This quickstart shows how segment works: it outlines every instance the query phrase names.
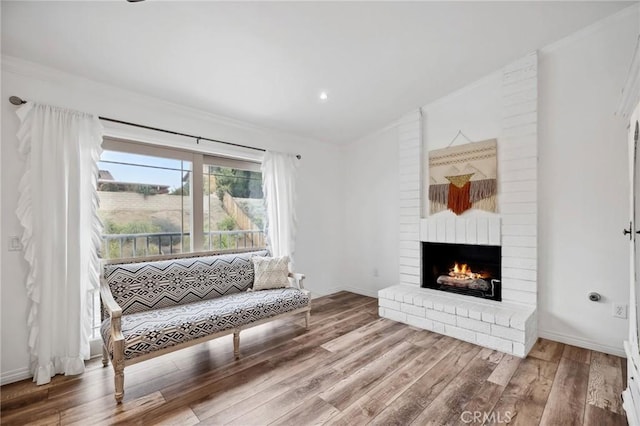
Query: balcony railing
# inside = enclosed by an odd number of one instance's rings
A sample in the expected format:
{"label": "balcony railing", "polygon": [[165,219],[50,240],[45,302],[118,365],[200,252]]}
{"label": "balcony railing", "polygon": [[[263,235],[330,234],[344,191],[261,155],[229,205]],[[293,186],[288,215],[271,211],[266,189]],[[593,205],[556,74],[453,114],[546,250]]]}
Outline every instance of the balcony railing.
{"label": "balcony railing", "polygon": [[[124,258],[190,252],[190,234],[181,232],[163,232],[158,233],[114,234],[103,234],[101,253],[103,259]],[[204,233],[204,250],[218,250],[238,248],[261,248],[266,246],[263,231],[253,230],[232,230],[230,231],[212,231]]]}

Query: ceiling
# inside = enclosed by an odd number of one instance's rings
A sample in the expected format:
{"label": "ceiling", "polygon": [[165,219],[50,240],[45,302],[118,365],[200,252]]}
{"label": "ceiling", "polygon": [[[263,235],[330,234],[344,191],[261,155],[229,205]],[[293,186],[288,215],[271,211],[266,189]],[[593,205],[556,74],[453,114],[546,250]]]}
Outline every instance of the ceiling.
{"label": "ceiling", "polygon": [[[202,110],[335,144],[348,143],[388,124],[410,110],[426,104],[488,74],[535,49],[540,48],[632,4],[628,2],[202,2],[23,2],[2,1],[2,53],[32,61],[95,80]],[[317,96],[325,89],[329,99],[323,103]]]}

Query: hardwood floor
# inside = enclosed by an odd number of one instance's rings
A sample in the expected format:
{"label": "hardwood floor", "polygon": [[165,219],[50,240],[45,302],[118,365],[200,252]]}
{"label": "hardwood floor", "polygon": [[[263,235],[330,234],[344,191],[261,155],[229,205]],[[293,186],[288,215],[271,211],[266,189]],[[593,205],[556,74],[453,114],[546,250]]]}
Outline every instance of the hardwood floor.
{"label": "hardwood floor", "polygon": [[342,292],[313,301],[310,331],[305,331],[303,318],[277,321],[241,333],[241,360],[234,361],[231,335],[129,367],[125,371],[125,395],[123,404],[116,405],[113,396],[113,369],[102,367],[100,359],[90,361],[85,375],[73,377],[55,376],[49,385],[37,386],[28,380],[1,387],[0,419],[2,424],[153,424],[192,425],[196,424],[277,425],[463,425],[468,424],[553,425],[626,425],[620,397],[625,381],[625,360],[618,357],[540,339],[528,357],[522,359],[377,317],[377,299]]}

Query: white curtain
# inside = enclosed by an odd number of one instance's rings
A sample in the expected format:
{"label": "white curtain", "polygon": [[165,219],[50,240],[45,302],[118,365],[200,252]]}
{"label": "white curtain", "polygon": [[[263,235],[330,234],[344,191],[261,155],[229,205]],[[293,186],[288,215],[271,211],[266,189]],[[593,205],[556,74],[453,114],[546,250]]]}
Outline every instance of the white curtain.
{"label": "white curtain", "polygon": [[273,256],[281,256],[288,255],[291,259],[291,265],[292,269],[295,250],[296,220],[295,203],[296,199],[296,179],[298,160],[294,155],[268,151],[266,151],[262,164],[263,191],[265,199],[267,218],[266,230],[269,248]]}
{"label": "white curtain", "polygon": [[23,229],[22,242],[29,269],[26,284],[30,305],[28,318],[31,371],[37,384],[48,383],[54,374],[81,374],[84,370],[84,360],[89,358],[89,340],[91,336],[91,323],[92,297],[89,291],[99,286],[99,252],[101,227],[97,212],[97,162],[101,154],[102,126],[96,116],[49,106],[27,103],[17,111],[21,124],[18,136],[20,153],[25,163],[25,171],[19,185],[19,200],[17,214]]}

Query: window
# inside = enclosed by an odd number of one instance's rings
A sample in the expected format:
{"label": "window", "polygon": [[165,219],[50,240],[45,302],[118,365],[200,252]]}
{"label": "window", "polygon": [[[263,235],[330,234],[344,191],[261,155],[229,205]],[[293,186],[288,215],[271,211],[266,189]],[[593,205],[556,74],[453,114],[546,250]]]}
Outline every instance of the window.
{"label": "window", "polygon": [[[219,166],[212,163],[203,165],[203,185],[204,197],[203,208],[204,236],[203,245],[205,250],[256,247],[262,247],[266,245],[262,231],[265,221],[265,210],[262,189],[262,177],[260,172]],[[211,161],[209,157],[204,161]]]}
{"label": "window", "polygon": [[[99,214],[104,226],[101,254],[104,259],[159,255],[197,251],[214,251],[266,247],[263,231],[265,220],[260,164],[256,163],[122,141],[106,140],[99,164],[100,173],[98,185],[100,200]],[[201,169],[201,174],[192,172]]]}
{"label": "window", "polygon": [[[100,202],[98,213],[104,225],[101,252],[102,259],[139,257],[198,251],[220,251],[238,249],[265,248],[266,241],[263,231],[265,220],[260,163],[212,156],[176,149],[165,148],[112,139],[105,139],[99,165],[98,191]],[[100,324],[99,309],[99,297],[96,293],[94,332],[98,330]]]}
{"label": "window", "polygon": [[99,173],[98,188],[100,200],[99,214],[104,226],[101,251],[102,258],[119,258],[190,252],[190,226],[192,207],[189,193],[181,190],[190,183],[192,165],[190,161],[108,150],[104,150],[99,163]]}

